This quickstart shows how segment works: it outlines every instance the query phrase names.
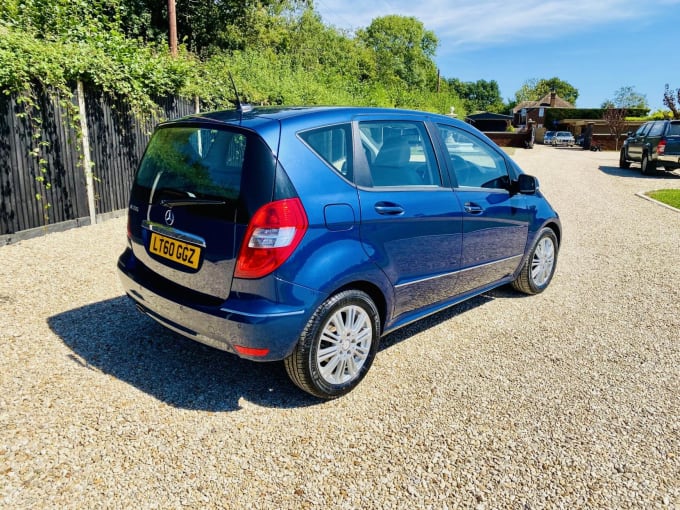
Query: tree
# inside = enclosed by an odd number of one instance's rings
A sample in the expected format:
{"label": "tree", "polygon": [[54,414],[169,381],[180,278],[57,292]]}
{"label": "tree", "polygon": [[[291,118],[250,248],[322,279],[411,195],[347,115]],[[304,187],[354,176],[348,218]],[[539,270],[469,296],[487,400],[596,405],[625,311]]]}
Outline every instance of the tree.
{"label": "tree", "polygon": [[[301,10],[311,8],[311,0],[258,0],[253,2],[240,0],[211,0],[207,1],[187,0],[176,0],[176,18],[178,37],[188,50],[203,57],[225,50],[236,50],[254,46],[276,49],[287,28],[286,23],[289,14],[293,13],[293,18]],[[110,4],[109,11],[113,12],[120,21],[119,28],[128,38],[139,38],[146,42],[157,42],[167,40],[168,30],[168,0],[98,0],[94,2],[87,0],[53,0],[74,4]],[[52,2],[52,0],[26,0],[30,2]]]}
{"label": "tree", "polygon": [[669,84],[666,84],[664,94],[663,101],[664,105],[668,107],[671,111],[674,119],[680,119],[680,87],[674,91],[670,89]]}
{"label": "tree", "polygon": [[321,80],[328,81],[334,77],[340,76],[344,79],[356,81],[366,81],[374,75],[373,61],[371,52],[341,31],[335,28],[324,24],[319,14],[311,9],[306,9],[297,18],[291,17],[287,23],[288,28],[280,41],[278,50],[279,56],[286,54],[290,56],[294,66],[300,66],[306,71],[318,73]]}
{"label": "tree", "polygon": [[435,85],[437,73],[436,65],[433,60],[438,42],[434,32],[425,29],[424,24],[414,17],[407,17],[395,15],[390,15],[382,17],[375,18],[368,27],[357,32],[358,37],[375,55],[377,79],[388,85],[398,86],[400,82],[410,87],[426,88],[428,84]]}
{"label": "tree", "polygon": [[613,99],[607,99],[602,105],[602,109],[609,108],[642,109],[648,109],[649,107],[647,102],[646,95],[637,93],[634,87],[630,86],[624,86],[615,91]]}
{"label": "tree", "polygon": [[502,112],[505,108],[500,94],[500,90],[498,84],[495,80],[487,81],[481,79],[475,82],[463,82],[456,78],[448,80],[450,88],[464,101],[467,111],[471,113],[477,111],[488,111],[498,113]]}
{"label": "tree", "polygon": [[26,32],[36,39],[51,39],[58,38],[64,40],[77,41],[88,40],[96,36],[117,28],[117,0],[100,0],[96,2],[85,0],[1,0],[0,5],[0,19],[6,24]]}
{"label": "tree", "polygon": [[607,107],[603,112],[603,118],[607,124],[610,134],[615,137],[615,147],[618,152],[618,145],[620,136],[624,133],[627,127],[626,117],[627,111],[626,107],[621,108],[613,107]]}
{"label": "tree", "polygon": [[537,101],[549,94],[554,90],[558,96],[574,105],[575,105],[579,94],[578,90],[571,84],[556,77],[548,79],[538,79],[534,78],[527,80],[515,94],[515,99],[517,103],[524,101]]}

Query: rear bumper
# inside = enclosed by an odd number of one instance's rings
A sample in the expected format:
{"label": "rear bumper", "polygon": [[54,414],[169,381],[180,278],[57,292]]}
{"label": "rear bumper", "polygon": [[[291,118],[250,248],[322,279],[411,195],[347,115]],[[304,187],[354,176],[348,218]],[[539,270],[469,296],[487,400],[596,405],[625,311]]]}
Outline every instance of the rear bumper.
{"label": "rear bumper", "polygon": [[[289,306],[255,297],[237,299],[230,297],[218,306],[208,306],[180,301],[182,296],[169,296],[151,289],[137,281],[134,271],[128,270],[122,256],[118,263],[119,277],[126,293],[136,304],[138,309],[166,327],[186,337],[215,348],[233,353],[241,357],[258,361],[272,361],[284,359],[292,352],[303,329],[308,320],[314,305],[306,307],[300,299],[298,305]],[[294,291],[285,294],[309,299],[308,303],[314,303],[319,297],[318,293],[281,281],[281,285],[295,287]],[[250,355],[238,350],[236,345],[251,350],[267,350],[265,355]]]}
{"label": "rear bumper", "polygon": [[664,167],[669,168],[680,168],[680,154],[666,154],[657,156],[657,164]]}

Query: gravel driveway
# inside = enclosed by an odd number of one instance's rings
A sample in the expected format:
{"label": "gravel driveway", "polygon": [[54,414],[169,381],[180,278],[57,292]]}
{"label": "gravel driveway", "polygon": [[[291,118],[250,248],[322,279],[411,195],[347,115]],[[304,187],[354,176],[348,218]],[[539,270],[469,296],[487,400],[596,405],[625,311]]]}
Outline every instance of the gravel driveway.
{"label": "gravel driveway", "polygon": [[0,247],[0,507],[9,508],[436,508],[680,508],[680,214],[634,195],[643,190],[680,187],[680,176],[641,177],[638,169],[618,170],[618,154],[536,146],[534,150],[518,150],[514,157],[527,172],[540,177],[542,189],[563,217],[564,241],[555,278],[544,294],[526,298],[504,287],[386,337],[369,375],[356,390],[340,400],[320,403],[292,386],[281,364],[254,364],[181,338],[139,314],[121,292],[114,264],[125,243],[124,218]]}

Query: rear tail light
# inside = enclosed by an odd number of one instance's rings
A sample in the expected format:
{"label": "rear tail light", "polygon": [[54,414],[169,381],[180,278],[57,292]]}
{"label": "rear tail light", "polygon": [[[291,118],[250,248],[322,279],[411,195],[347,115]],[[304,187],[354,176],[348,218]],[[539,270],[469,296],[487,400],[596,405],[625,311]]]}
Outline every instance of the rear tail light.
{"label": "rear tail light", "polygon": [[304,209],[299,198],[281,200],[269,203],[263,206],[255,213],[248,226],[236,264],[234,277],[253,279],[265,276],[281,266],[299,244],[307,229],[308,223]]}
{"label": "rear tail light", "polygon": [[665,153],[665,147],[667,142],[665,139],[661,139],[658,144],[657,147],[657,154],[662,155]]}

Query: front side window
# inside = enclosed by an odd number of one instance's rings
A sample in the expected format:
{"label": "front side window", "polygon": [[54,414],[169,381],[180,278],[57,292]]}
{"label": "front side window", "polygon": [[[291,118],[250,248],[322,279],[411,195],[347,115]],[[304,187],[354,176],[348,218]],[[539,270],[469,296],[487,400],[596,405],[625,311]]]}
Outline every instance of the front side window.
{"label": "front side window", "polygon": [[652,123],[645,123],[636,131],[635,135],[638,136],[642,136],[648,131],[651,126]]}
{"label": "front side window", "polygon": [[359,127],[362,147],[368,164],[372,186],[376,187],[437,186],[442,185],[431,141],[423,122],[405,121],[361,121]]}
{"label": "front side window", "polygon": [[478,138],[459,129],[448,125],[439,125],[440,134],[445,143],[457,182],[459,187],[490,188],[508,188],[510,181],[504,158],[491,147]]}
{"label": "front side window", "polygon": [[658,122],[654,122],[648,134],[648,136],[661,136],[664,127],[664,123],[665,122],[662,121]]}

